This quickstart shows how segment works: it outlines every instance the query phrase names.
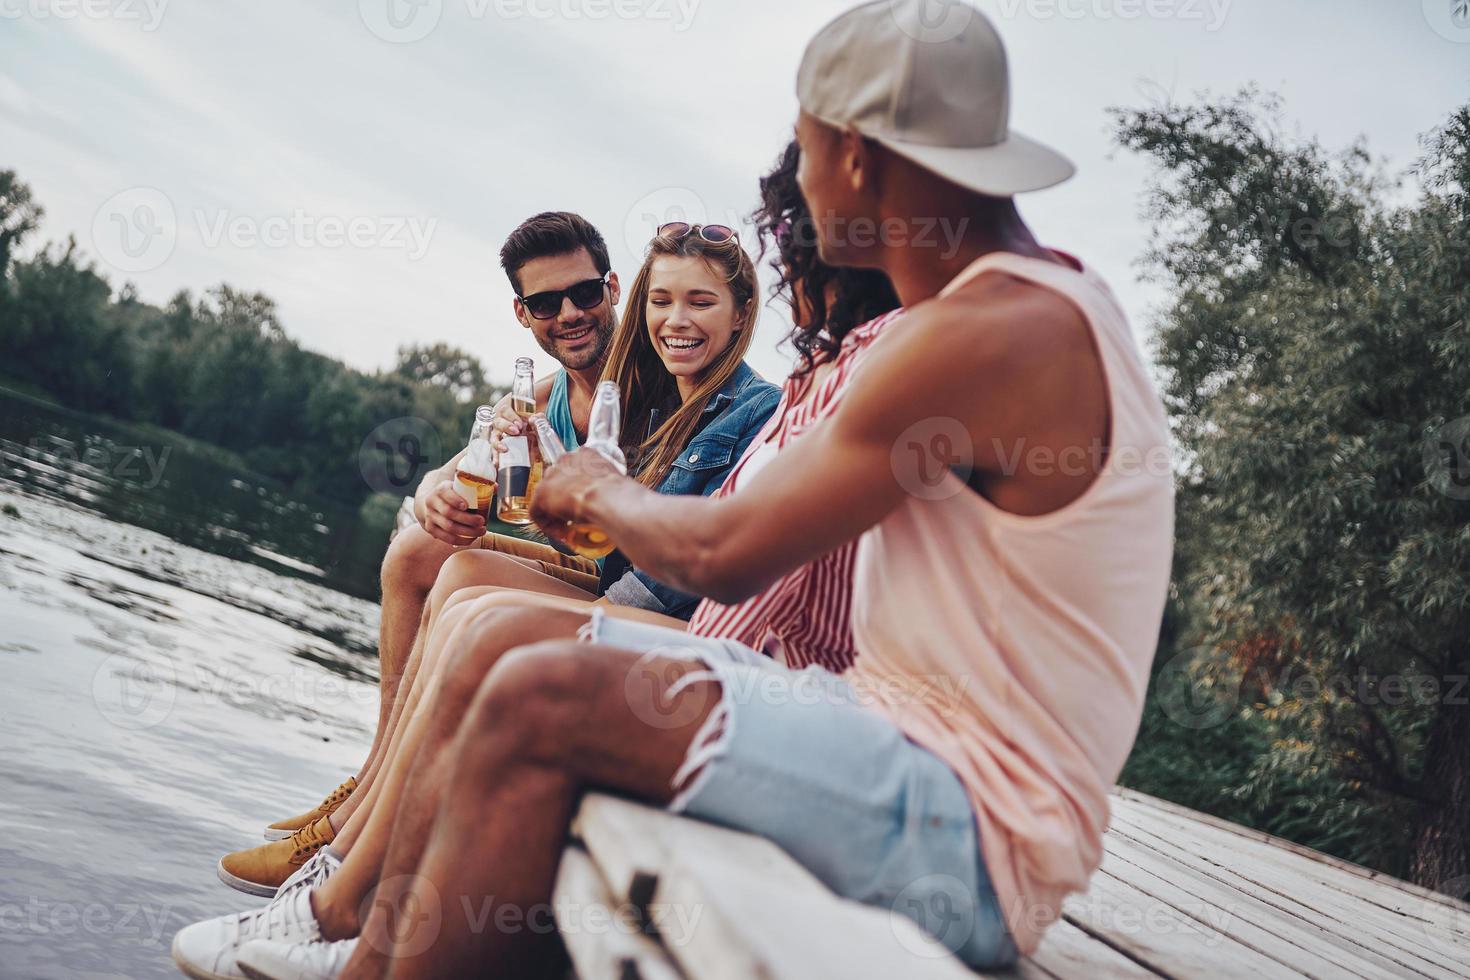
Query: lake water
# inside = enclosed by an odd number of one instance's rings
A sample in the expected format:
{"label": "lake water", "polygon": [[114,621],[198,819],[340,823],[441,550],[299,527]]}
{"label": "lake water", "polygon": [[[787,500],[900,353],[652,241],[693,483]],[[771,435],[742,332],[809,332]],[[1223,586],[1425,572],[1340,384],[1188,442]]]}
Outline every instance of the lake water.
{"label": "lake water", "polygon": [[297,498],[183,445],[68,413],[0,392],[0,946],[0,977],[178,977],[168,952],[174,931],[197,919],[261,904],[219,883],[214,868],[221,853],[260,843],[263,825],[313,805],[362,762],[377,715],[376,660],[377,605],[369,599],[388,528],[363,523],[354,511]]}

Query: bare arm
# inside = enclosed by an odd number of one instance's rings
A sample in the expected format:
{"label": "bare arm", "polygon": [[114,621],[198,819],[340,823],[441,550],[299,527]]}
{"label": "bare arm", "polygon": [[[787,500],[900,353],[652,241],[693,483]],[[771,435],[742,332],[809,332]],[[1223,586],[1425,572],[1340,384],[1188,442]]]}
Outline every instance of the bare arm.
{"label": "bare arm", "polygon": [[635,565],[669,584],[727,603],[745,599],[787,572],[855,538],[880,521],[940,465],[971,473],[992,499],[1003,496],[1018,513],[1039,513],[1078,495],[1092,477],[1076,480],[1015,467],[1015,447],[1083,445],[1106,437],[1106,388],[1085,321],[1066,301],[1037,287],[1005,278],[963,298],[927,303],[911,311],[869,357],[834,415],[795,442],[734,495],[716,500],[662,497],[618,475],[595,454],[575,454],[542,482],[535,503],[549,522],[579,518],[603,527]]}

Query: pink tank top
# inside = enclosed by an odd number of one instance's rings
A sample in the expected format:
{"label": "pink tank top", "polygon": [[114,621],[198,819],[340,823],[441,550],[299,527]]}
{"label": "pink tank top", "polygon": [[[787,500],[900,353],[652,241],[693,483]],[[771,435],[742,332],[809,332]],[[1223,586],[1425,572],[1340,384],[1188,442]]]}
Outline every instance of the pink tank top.
{"label": "pink tank top", "polygon": [[[859,540],[852,619],[858,657],[847,677],[910,737],[950,764],[968,791],[975,809],[984,857],[1013,937],[1023,955],[1033,952],[1067,894],[1084,889],[1101,860],[1110,791],[1136,736],[1169,581],[1173,538],[1173,482],[1166,417],[1116,298],[1095,273],[1002,252],[979,258],[945,289],[947,295],[992,270],[1030,281],[1066,297],[1087,319],[1105,372],[1112,419],[1105,466],[1079,498],[1050,514],[1027,518],[1002,511],[947,471],[939,492],[910,497]],[[882,338],[870,354],[881,359]]]}

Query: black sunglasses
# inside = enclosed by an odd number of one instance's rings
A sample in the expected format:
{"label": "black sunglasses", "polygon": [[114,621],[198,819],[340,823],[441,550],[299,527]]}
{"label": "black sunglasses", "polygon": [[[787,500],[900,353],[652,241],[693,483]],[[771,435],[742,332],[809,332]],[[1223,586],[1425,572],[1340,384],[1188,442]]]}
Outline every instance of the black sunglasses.
{"label": "black sunglasses", "polygon": [[598,307],[604,300],[604,290],[610,274],[605,274],[599,278],[582,281],[562,290],[552,290],[518,298],[533,318],[543,320],[554,318],[561,311],[564,299],[570,299],[579,310],[587,311]]}

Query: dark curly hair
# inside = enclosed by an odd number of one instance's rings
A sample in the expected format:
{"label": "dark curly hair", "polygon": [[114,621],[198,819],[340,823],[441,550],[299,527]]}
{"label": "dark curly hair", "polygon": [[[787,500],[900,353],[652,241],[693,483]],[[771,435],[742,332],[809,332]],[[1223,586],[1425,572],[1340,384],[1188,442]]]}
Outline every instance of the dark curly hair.
{"label": "dark curly hair", "polygon": [[791,305],[796,326],[788,338],[802,358],[792,376],[802,376],[815,366],[817,355],[829,356],[839,350],[843,337],[855,327],[901,306],[888,277],[881,271],[830,267],[818,258],[816,225],[795,179],[801,152],[795,139],[784,150],[774,169],[760,180],[761,205],[751,218],[760,233],[762,259],[775,250],[770,262],[780,278],[773,292]]}

